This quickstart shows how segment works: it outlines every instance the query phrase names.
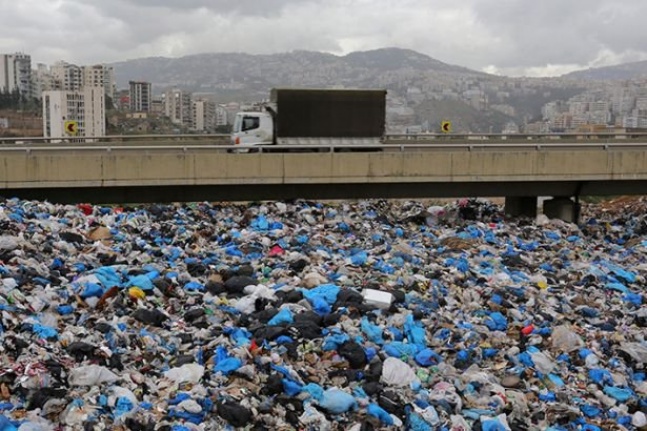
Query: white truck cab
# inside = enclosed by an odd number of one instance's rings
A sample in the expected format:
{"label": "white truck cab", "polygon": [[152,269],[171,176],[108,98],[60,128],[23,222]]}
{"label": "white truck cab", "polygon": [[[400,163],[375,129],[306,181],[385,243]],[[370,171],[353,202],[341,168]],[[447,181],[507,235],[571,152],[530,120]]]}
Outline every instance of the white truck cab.
{"label": "white truck cab", "polygon": [[238,112],[235,118],[231,139],[233,145],[241,147],[248,147],[262,145],[271,145],[273,142],[274,125],[272,116],[267,112]]}

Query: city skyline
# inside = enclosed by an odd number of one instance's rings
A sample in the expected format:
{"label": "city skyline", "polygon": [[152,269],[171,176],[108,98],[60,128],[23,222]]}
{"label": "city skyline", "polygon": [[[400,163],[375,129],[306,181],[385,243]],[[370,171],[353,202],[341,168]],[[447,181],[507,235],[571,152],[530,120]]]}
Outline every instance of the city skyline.
{"label": "city skyline", "polygon": [[269,0],[262,2],[193,0],[175,4],[168,0],[102,2],[98,0],[62,0],[58,2],[35,0],[16,2],[0,0],[3,12],[0,18],[0,52],[31,52],[33,63],[52,63],[63,58],[74,63],[108,63],[150,56],[180,57],[204,52],[242,52],[260,54],[306,50],[332,53],[337,55],[392,46],[416,50],[444,62],[486,72],[508,76],[558,76],[570,71],[636,61],[647,60],[647,49],[640,43],[647,32],[640,20],[647,10],[647,4],[638,0],[627,0],[621,3],[599,0],[546,1],[529,3],[523,1],[465,0],[458,5],[434,0],[367,1],[319,0]]}

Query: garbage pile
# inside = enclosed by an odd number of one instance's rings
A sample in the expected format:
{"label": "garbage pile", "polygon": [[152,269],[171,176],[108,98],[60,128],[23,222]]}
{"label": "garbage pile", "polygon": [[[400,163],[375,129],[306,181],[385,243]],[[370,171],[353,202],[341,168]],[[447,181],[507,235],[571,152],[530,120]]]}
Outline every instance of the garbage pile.
{"label": "garbage pile", "polygon": [[63,205],[14,199],[0,201],[0,430],[147,430],[182,431],[225,429],[286,430],[366,430],[377,429],[444,430],[647,430],[647,358],[645,288],[647,269],[647,228],[644,208],[633,213],[603,211],[597,206],[584,207],[580,226],[546,218],[505,220],[501,208],[483,200],[465,200],[441,207],[414,202],[361,201],[326,204],[307,201],[241,204],[152,205],[129,208],[85,205]]}

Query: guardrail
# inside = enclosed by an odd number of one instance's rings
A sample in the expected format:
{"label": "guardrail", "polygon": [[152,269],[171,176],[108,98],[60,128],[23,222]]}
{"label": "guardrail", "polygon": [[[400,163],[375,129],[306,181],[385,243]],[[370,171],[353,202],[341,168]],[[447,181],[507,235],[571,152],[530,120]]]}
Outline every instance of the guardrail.
{"label": "guardrail", "polygon": [[73,144],[77,143],[90,144],[118,142],[124,143],[131,142],[140,142],[144,141],[159,142],[198,141],[207,141],[220,140],[229,142],[230,135],[226,134],[185,134],[183,135],[172,134],[168,135],[113,135],[97,137],[95,136],[60,138],[32,137],[0,137],[0,144],[28,144],[41,143],[61,145]]}
{"label": "guardrail", "polygon": [[[529,134],[391,134],[385,136],[386,141],[458,142],[524,142],[531,141],[574,142],[578,143],[590,141],[599,142],[607,142],[647,140],[647,132],[616,133],[612,132],[600,132],[598,133]],[[96,137],[51,138],[39,137],[0,137],[0,146],[7,145],[25,145],[44,144],[62,146],[66,146],[78,144],[89,145],[97,145],[109,143],[137,143],[148,142],[163,145],[175,144],[182,142],[202,143],[224,145],[230,145],[230,134],[171,134],[169,135],[115,135]]]}
{"label": "guardrail", "polygon": [[400,152],[420,150],[429,151],[491,151],[504,149],[509,150],[587,150],[596,149],[604,151],[614,150],[647,148],[647,138],[641,142],[594,142],[590,141],[574,143],[570,142],[485,142],[481,141],[472,143],[458,142],[454,143],[442,142],[426,142],[412,141],[374,145],[347,145],[338,144],[316,145],[279,145],[248,147],[234,147],[230,145],[226,145],[207,143],[197,145],[193,144],[168,143],[163,145],[155,144],[139,145],[95,143],[92,145],[72,143],[63,146],[41,145],[34,144],[26,145],[0,145],[0,152],[24,152],[29,153],[39,151],[104,151],[108,152],[120,150],[139,151],[146,151],[179,150],[185,152],[193,150],[207,150],[228,153],[263,153],[308,152],[330,153],[339,152]]}

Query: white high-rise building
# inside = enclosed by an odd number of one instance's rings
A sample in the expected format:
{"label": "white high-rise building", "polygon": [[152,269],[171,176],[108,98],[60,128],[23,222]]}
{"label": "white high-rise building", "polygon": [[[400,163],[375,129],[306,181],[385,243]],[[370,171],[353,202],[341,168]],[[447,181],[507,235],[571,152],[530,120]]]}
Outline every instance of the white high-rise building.
{"label": "white high-rise building", "polygon": [[15,54],[0,54],[0,93],[10,93],[15,91],[19,92],[21,96],[28,99],[33,97],[31,71],[31,56],[21,53]]}
{"label": "white high-rise building", "polygon": [[228,113],[225,105],[220,104],[216,108],[216,122],[215,127],[221,126],[226,126],[228,123]]}
{"label": "white high-rise building", "polygon": [[196,100],[192,102],[192,112],[193,118],[192,125],[192,129],[198,131],[212,131],[215,129],[216,121],[216,105],[214,102],[207,100]]}
{"label": "white high-rise building", "polygon": [[192,123],[193,118],[191,114],[192,109],[191,94],[177,89],[166,91],[164,99],[165,115],[175,124],[190,127]]}
{"label": "white high-rise building", "polygon": [[62,61],[59,61],[50,67],[49,72],[45,67],[41,68],[40,64],[37,72],[38,86],[44,91],[56,90],[75,91],[80,90],[85,87],[94,87],[99,86],[104,88],[105,95],[114,99],[115,87],[115,80],[113,68],[102,65],[84,66],[79,66]]}
{"label": "white high-rise building", "polygon": [[[42,99],[44,137],[53,138],[97,137],[105,136],[105,93],[102,86],[85,87],[81,90],[75,91],[56,90],[43,92]],[[69,134],[65,129],[67,122],[75,122],[79,132],[74,136]]]}
{"label": "white high-rise building", "polygon": [[63,61],[60,61],[51,66],[50,71],[54,87],[47,90],[54,90],[73,91],[78,90],[82,87],[83,77],[81,68],[75,65],[67,63]]}
{"label": "white high-rise building", "polygon": [[106,95],[112,99],[114,98],[115,85],[114,70],[112,67],[108,67],[104,65],[94,65],[90,66],[81,66],[82,80],[82,86],[86,87],[89,86],[103,86]]}

